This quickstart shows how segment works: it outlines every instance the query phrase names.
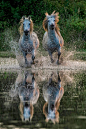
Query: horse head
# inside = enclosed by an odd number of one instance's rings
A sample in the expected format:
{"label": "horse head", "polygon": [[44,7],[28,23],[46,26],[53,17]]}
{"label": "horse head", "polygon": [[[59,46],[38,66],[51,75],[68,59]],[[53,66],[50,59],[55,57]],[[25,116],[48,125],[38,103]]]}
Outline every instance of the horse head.
{"label": "horse head", "polygon": [[55,11],[50,15],[46,12],[45,14],[46,16],[43,22],[43,27],[45,31],[48,31],[48,29],[54,30],[52,29],[59,30],[59,28],[57,24],[59,22],[59,18],[58,13],[59,15],[58,11],[56,14],[55,12]]}
{"label": "horse head", "polygon": [[30,23],[31,25],[30,17],[27,18],[23,17],[23,21],[24,19],[23,24],[23,28],[25,35],[29,35],[28,34],[30,31]]}
{"label": "horse head", "polygon": [[23,16],[20,20],[20,24],[19,31],[21,36],[24,32],[26,36],[27,35],[30,33],[32,33],[33,29],[33,21],[32,21],[30,16],[26,17],[27,16]]}
{"label": "horse head", "polygon": [[31,116],[30,105],[31,104],[29,104],[26,102],[25,101],[23,112],[23,118],[24,116],[23,120],[25,121],[29,121]]}

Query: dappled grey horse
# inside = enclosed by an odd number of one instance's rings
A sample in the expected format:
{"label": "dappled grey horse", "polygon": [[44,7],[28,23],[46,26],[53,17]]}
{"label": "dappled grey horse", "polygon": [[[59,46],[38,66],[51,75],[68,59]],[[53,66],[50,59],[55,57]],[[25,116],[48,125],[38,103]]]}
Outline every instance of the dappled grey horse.
{"label": "dappled grey horse", "polygon": [[33,32],[33,23],[30,17],[30,16],[26,18],[26,17],[23,16],[21,20],[20,21],[21,25],[20,28],[20,32],[21,36],[19,41],[19,45],[20,49],[23,54],[25,60],[25,64],[28,65],[27,56],[27,54],[31,54],[32,56],[32,63],[34,63],[35,55],[35,51],[37,47],[38,49],[39,45],[39,41],[37,36],[35,32]]}
{"label": "dappled grey horse", "polygon": [[46,15],[45,13],[46,17],[43,22],[43,27],[45,31],[48,31],[46,32],[45,32],[42,43],[43,43],[44,48],[47,49],[48,52],[52,63],[54,62],[53,58],[52,57],[53,52],[57,51],[58,53],[58,57],[57,64],[59,64],[59,60],[61,53],[61,47],[63,46],[64,42],[59,30],[59,28],[57,24],[58,20],[59,21],[58,17],[59,19],[58,13],[53,14],[55,13],[54,12],[50,15],[49,16],[47,12]]}
{"label": "dappled grey horse", "polygon": [[[21,100],[23,103],[23,115],[22,113],[23,116],[22,117],[24,121],[30,120],[31,116],[31,107],[30,109],[31,105],[32,101],[31,103],[33,96],[34,98],[34,92],[33,94],[35,85],[35,79],[33,75],[29,75],[29,74],[27,71],[25,74],[25,78],[21,85],[19,89],[19,96]],[[32,83],[29,78],[29,77],[32,78]]]}
{"label": "dappled grey horse", "polygon": [[[46,102],[43,107],[43,112],[46,117],[46,120],[47,122],[51,119],[53,123],[57,122],[58,124],[59,120],[59,112],[57,110],[59,109],[60,101],[63,95],[64,91],[64,90],[61,85],[61,78],[60,80],[59,72],[57,76],[58,76],[58,81],[57,82],[53,80],[53,74],[51,74],[51,78],[50,76],[48,84],[43,86],[43,95]],[[48,111],[46,111],[46,105],[48,107]]]}
{"label": "dappled grey horse", "polygon": [[13,97],[17,95],[19,96],[20,100],[19,108],[20,112],[20,116],[23,122],[24,121],[28,121],[32,119],[34,111],[33,105],[36,104],[39,97],[39,88],[37,86],[35,79],[34,73],[30,72],[26,70],[27,71],[22,72],[24,71],[20,71],[20,73],[19,73],[17,78],[15,82],[14,88],[12,88],[10,92],[10,96]]}

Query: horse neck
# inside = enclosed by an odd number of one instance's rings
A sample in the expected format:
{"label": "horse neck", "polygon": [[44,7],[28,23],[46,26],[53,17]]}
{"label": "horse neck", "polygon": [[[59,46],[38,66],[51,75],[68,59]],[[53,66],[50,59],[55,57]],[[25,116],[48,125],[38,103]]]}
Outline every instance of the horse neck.
{"label": "horse neck", "polygon": [[28,35],[25,35],[25,32],[23,35],[24,41],[30,40],[31,38],[30,32]]}
{"label": "horse neck", "polygon": [[55,105],[55,100],[50,100],[53,98],[49,98],[48,101],[48,111],[51,110],[50,104],[51,106],[52,104]]}
{"label": "horse neck", "polygon": [[55,40],[56,38],[56,33],[55,29],[52,30],[48,28],[48,36],[51,40]]}

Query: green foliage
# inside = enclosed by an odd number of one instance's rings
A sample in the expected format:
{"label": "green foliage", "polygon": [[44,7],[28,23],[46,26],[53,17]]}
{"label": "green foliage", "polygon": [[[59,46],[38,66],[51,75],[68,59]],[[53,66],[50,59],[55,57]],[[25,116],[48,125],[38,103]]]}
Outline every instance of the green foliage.
{"label": "green foliage", "polygon": [[5,30],[1,33],[0,34],[0,51],[10,51],[11,49],[10,44],[14,44],[12,43],[15,42],[17,43],[19,39],[18,26],[16,25],[17,26],[8,27],[10,28],[6,27]]}
{"label": "green foliage", "polygon": [[[86,49],[86,12],[86,1],[84,0],[60,0],[56,1],[52,0],[28,0],[30,1],[24,0],[18,0],[12,1],[6,0],[2,0],[0,3],[0,32],[2,32],[7,29],[5,28],[9,28],[12,26],[18,26],[18,24],[20,20],[20,18],[24,15],[28,16],[29,15],[31,16],[34,23],[37,27],[34,28],[38,29],[41,28],[43,20],[45,17],[45,12],[48,12],[50,15],[54,10],[57,12],[59,12],[60,20],[59,22],[60,28],[61,33],[64,39],[66,48],[72,47],[73,49],[77,48],[78,49],[83,48],[81,49]],[[41,42],[43,35],[44,31],[42,28],[40,31],[41,34],[38,33],[38,36]],[[0,47],[2,46],[4,41],[3,34],[0,34]],[[6,45],[5,47],[7,48]]]}

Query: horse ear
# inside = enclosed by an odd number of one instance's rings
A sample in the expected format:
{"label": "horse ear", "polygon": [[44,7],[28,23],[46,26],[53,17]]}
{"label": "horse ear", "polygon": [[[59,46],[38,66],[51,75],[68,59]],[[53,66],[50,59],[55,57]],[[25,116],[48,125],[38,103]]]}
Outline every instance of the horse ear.
{"label": "horse ear", "polygon": [[31,16],[28,16],[28,19],[31,20]]}
{"label": "horse ear", "polygon": [[51,15],[54,15],[55,11],[56,10],[54,10]]}
{"label": "horse ear", "polygon": [[46,11],[45,15],[48,16],[48,13]]}
{"label": "horse ear", "polygon": [[22,19],[25,20],[25,16],[22,16]]}

